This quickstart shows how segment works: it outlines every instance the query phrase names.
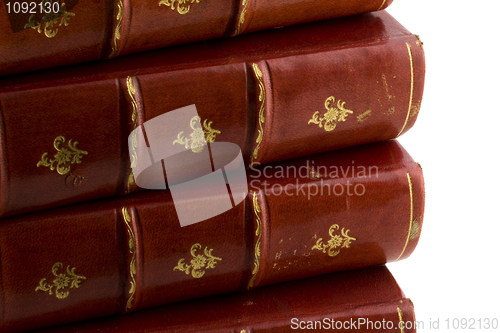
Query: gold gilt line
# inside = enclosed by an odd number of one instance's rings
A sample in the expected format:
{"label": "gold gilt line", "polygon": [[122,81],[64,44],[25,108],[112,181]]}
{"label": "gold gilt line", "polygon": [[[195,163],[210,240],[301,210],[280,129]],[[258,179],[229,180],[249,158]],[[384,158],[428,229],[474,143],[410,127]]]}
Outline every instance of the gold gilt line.
{"label": "gold gilt line", "polygon": [[406,119],[402,128],[398,134],[397,136],[401,135],[407,124],[411,110],[412,105],[413,101],[414,80],[414,72],[413,59],[411,49],[409,43],[406,43],[406,44],[408,50],[410,61],[411,77],[411,81],[410,96],[408,110],[407,114]]}
{"label": "gold gilt line", "polygon": [[404,253],[408,244],[410,237],[412,229],[413,223],[413,191],[411,177],[409,173],[407,173],[408,182],[409,186],[410,198],[410,224],[405,244],[403,249],[396,261],[399,260]]}
{"label": "gold gilt line", "polygon": [[136,267],[136,255],[135,236],[131,224],[131,218],[128,212],[126,207],[122,207],[122,215],[124,219],[126,225],[129,236],[129,247],[132,257],[129,268],[130,268],[131,283],[131,287],[129,291],[130,296],[127,302],[126,307],[127,312],[132,306],[132,302],[135,294],[136,288],[136,283],[135,276],[137,272]]}
{"label": "gold gilt line", "polygon": [[402,311],[398,306],[397,308],[399,320],[399,325],[401,332],[401,333],[405,333],[404,328],[404,323]]}
{"label": "gold gilt line", "polygon": [[239,17],[237,29],[236,30],[232,36],[236,36],[236,35],[240,34],[242,25],[244,24],[246,14],[248,7],[249,0],[243,0],[242,4],[243,8],[241,13]]}
{"label": "gold gilt line", "polygon": [[260,88],[259,100],[261,103],[259,114],[259,125],[260,129],[258,131],[258,136],[256,140],[257,145],[252,155],[251,164],[253,164],[257,158],[263,138],[264,131],[263,128],[263,124],[265,120],[264,114],[265,104],[265,87],[263,81],[263,76],[261,71],[258,65],[254,63],[253,68],[254,73],[259,82],[259,90]]}
{"label": "gold gilt line", "polygon": [[258,237],[255,247],[255,256],[254,267],[252,271],[252,277],[249,282],[248,289],[252,288],[254,285],[254,280],[255,280],[260,267],[260,261],[261,257],[260,248],[262,232],[262,223],[260,215],[261,211],[256,193],[254,191],[253,196],[253,205],[254,211],[256,218],[257,223],[257,227],[255,235]]}
{"label": "gold gilt line", "polygon": [[387,0],[383,0],[382,4],[381,5],[377,10],[383,9],[381,8],[385,5],[386,1]]}
{"label": "gold gilt line", "polygon": [[118,5],[117,3],[118,11],[118,12],[116,16],[116,20],[118,21],[114,32],[113,38],[113,42],[112,51],[110,55],[109,54],[109,58],[111,58],[115,56],[118,50],[118,41],[121,37],[121,36],[120,32],[122,23],[123,15],[123,4],[122,0],[119,0]]}
{"label": "gold gilt line", "polygon": [[[131,102],[133,110],[131,119],[134,125],[133,129],[137,128],[138,118],[138,106],[135,97],[136,92],[133,83],[132,79],[129,75],[127,78],[127,90],[132,102]],[[132,158],[131,165],[132,170],[136,167],[137,159],[137,154],[136,150],[138,145],[137,140],[137,134],[135,131],[135,135],[132,139],[131,149],[132,147],[131,160]],[[130,192],[130,188],[135,182],[133,172],[131,170],[127,183],[127,193]]]}
{"label": "gold gilt line", "polygon": [[137,103],[135,99],[135,94],[136,92],[133,83],[132,79],[129,75],[127,78],[127,87],[129,95],[132,101],[133,112],[132,115],[132,120],[134,124],[134,128],[138,127],[137,126],[137,122],[138,108]]}

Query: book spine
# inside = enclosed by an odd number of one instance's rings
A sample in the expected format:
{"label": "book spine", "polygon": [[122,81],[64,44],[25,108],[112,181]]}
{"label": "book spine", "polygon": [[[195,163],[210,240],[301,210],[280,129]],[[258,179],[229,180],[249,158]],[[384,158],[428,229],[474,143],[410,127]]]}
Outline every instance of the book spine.
{"label": "book spine", "polygon": [[13,8],[14,3],[4,0],[5,6],[0,6],[0,39],[7,52],[2,53],[0,76],[98,59],[112,58],[122,54],[126,54],[178,44],[240,34],[245,32],[373,11],[386,8],[391,0],[351,1],[327,1],[318,6],[316,2],[308,0],[274,2],[270,6],[267,1],[245,0],[204,0],[188,1],[166,0],[143,1],[139,0],[109,0],[90,3],[77,0],[65,0],[57,2],[57,15],[44,15],[37,5],[28,12]]}
{"label": "book spine", "polygon": [[[345,176],[325,175],[322,167],[308,169],[314,160],[293,164],[295,169],[307,171],[304,178],[272,176],[269,187],[257,177],[262,182],[250,184],[251,189],[245,202],[216,217],[185,227],[179,226],[173,201],[168,191],[135,194],[118,201],[97,202],[8,219],[0,225],[2,324],[2,331],[20,331],[121,313],[197,298],[267,285],[337,271],[370,266],[407,258],[415,248],[421,231],[424,201],[422,171],[416,163],[405,158],[394,142],[389,144],[390,151],[384,154],[377,147],[369,147],[375,156],[383,154],[385,158],[398,160],[393,163],[377,163],[380,172],[372,177],[349,172]],[[358,150],[339,164],[345,172]],[[315,165],[327,166],[319,158]]]}
{"label": "book spine", "polygon": [[[132,192],[135,188],[127,146],[129,133],[147,121],[166,112],[195,103],[201,118],[192,130],[202,129],[209,141],[233,142],[240,146],[247,165],[267,163],[360,144],[390,139],[400,135],[412,127],[417,117],[423,92],[424,58],[419,39],[411,35],[364,43],[358,46],[251,62],[247,61],[150,74],[141,74],[81,83],[77,82],[4,93],[0,97],[1,124],[3,128],[0,139],[2,160],[1,183],[0,216],[12,215],[96,198]],[[189,133],[179,133],[179,142],[189,145]],[[137,152],[133,148],[132,160],[137,160]]]}

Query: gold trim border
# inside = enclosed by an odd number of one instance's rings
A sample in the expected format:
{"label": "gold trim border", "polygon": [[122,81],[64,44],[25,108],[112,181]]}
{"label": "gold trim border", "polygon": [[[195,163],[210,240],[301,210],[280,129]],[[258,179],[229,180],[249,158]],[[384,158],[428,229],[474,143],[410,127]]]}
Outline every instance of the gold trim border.
{"label": "gold trim border", "polygon": [[382,9],[383,5],[384,6],[386,2],[386,0],[383,0],[382,4],[380,6],[377,10],[377,11]]}
{"label": "gold trim border", "polygon": [[252,276],[248,284],[248,289],[252,288],[258,272],[260,268],[261,254],[260,249],[262,233],[262,221],[260,215],[262,211],[259,205],[257,196],[256,192],[253,192],[253,197],[252,201],[254,212],[256,218],[257,224],[257,228],[255,234],[258,238],[255,247],[255,254],[254,267],[252,271]]}
{"label": "gold trim border", "polygon": [[109,58],[116,56],[118,49],[118,41],[121,37],[121,33],[120,32],[122,24],[123,16],[124,12],[123,7],[123,1],[119,0],[118,5],[117,3],[118,12],[116,15],[117,24],[113,34],[113,42],[112,51],[110,55],[109,54]]}
{"label": "gold trim border", "polygon": [[126,207],[122,207],[122,215],[125,223],[127,227],[127,230],[129,235],[129,239],[128,243],[130,252],[132,254],[132,258],[130,262],[129,269],[130,274],[131,278],[131,286],[129,292],[129,297],[126,306],[126,311],[129,311],[132,307],[132,302],[135,295],[136,287],[136,281],[135,277],[137,273],[136,264],[136,248],[135,241],[136,239],[131,224],[132,219],[128,212]]}
{"label": "gold trim border", "polygon": [[397,259],[395,260],[397,261],[401,258],[405,251],[409,242],[412,229],[413,225],[413,205],[414,207],[413,198],[413,190],[411,177],[409,173],[407,173],[408,182],[409,186],[410,200],[410,224],[405,244],[403,249],[401,253]]}
{"label": "gold trim border", "polygon": [[402,128],[401,129],[397,136],[398,137],[401,135],[405,128],[407,124],[410,114],[413,101],[414,81],[414,73],[413,58],[410,45],[411,44],[407,43],[406,44],[408,50],[410,62],[411,75],[411,79],[410,96],[408,109],[406,118]]}
{"label": "gold trim border", "polygon": [[251,162],[252,165],[254,163],[258,156],[262,141],[263,141],[264,130],[263,129],[263,125],[265,121],[264,113],[265,107],[265,86],[263,80],[263,75],[261,70],[255,62],[252,66],[254,74],[258,81],[260,91],[259,96],[259,100],[261,103],[259,113],[259,125],[260,129],[258,131],[258,136],[256,140],[257,145],[253,152]]}
{"label": "gold trim border", "polygon": [[398,307],[397,306],[397,310],[399,319],[399,325],[401,333],[405,333],[404,327],[404,323],[402,310]]}

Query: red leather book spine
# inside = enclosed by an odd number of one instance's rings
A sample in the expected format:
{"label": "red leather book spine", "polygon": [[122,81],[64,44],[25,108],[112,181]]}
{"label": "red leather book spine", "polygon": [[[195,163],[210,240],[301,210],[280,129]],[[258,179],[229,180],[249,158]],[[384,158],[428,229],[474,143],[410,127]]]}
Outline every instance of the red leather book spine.
{"label": "red leather book spine", "polygon": [[[386,8],[393,0],[347,1],[324,1],[320,4],[311,0],[275,1],[270,5],[268,1],[256,0],[199,0],[195,1],[161,0],[146,1],[140,0],[111,0],[90,2],[77,0],[43,1],[50,5],[42,13],[39,4],[33,7],[33,3],[25,2],[30,6],[26,10],[21,8],[22,2],[3,0],[0,10],[0,47],[2,51],[0,62],[0,75],[5,75],[76,63],[85,61],[110,58],[120,55],[189,42],[236,35],[246,32],[374,11]],[[47,14],[47,10],[57,12]]]}
{"label": "red leather book spine", "polygon": [[48,330],[55,333],[63,332],[68,333],[75,332],[82,333],[98,331],[103,333],[118,332],[177,332],[256,333],[264,332],[268,333],[291,332],[304,330],[315,332],[334,330],[339,331],[372,332],[417,332],[413,304],[405,296],[388,270],[383,266],[325,275],[262,288],[248,292],[206,298],[149,310],[140,311],[127,315],[69,325]]}
{"label": "red leather book spine", "polygon": [[[242,203],[221,215],[184,227],[180,226],[169,191],[144,191],[115,200],[99,201],[10,218],[0,224],[1,281],[1,323],[3,331],[20,331],[127,312],[186,300],[258,287],[335,271],[366,267],[406,258],[412,253],[420,236],[424,206],[424,187],[421,169],[395,140],[345,149],[335,154],[327,153],[275,164],[248,171],[249,193]],[[210,193],[199,197],[210,202]]]}
{"label": "red leather book spine", "polygon": [[[77,66],[0,80],[0,216],[12,215],[101,197],[132,192],[135,188],[127,144],[127,137],[133,129],[161,114],[194,103],[202,120],[192,129],[203,129],[209,141],[232,142],[240,145],[246,163],[267,163],[354,145],[395,138],[412,127],[418,115],[424,82],[424,56],[420,41],[385,12],[248,34],[229,39],[182,46],[116,59],[112,62]],[[178,133],[187,144],[191,133]]]}

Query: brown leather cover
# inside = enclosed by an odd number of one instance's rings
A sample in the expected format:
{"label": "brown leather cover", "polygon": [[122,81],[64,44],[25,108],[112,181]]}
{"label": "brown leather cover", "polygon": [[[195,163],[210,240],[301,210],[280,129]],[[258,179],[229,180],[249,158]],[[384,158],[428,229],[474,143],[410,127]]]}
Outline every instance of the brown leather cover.
{"label": "brown leather cover", "polygon": [[[118,58],[112,61],[50,70],[7,78],[0,81],[0,217],[134,191],[135,187],[131,173],[127,139],[132,130],[146,121],[164,113],[194,103],[203,122],[207,120],[215,141],[236,143],[240,146],[246,163],[267,163],[354,145],[395,138],[412,127],[418,115],[424,82],[424,54],[418,37],[411,34],[387,13],[381,12],[248,34],[229,39],[197,43]],[[65,150],[65,158],[53,146],[57,137],[59,150]]]}
{"label": "brown leather cover", "polygon": [[[0,75],[5,75],[76,63],[85,61],[110,58],[120,55],[178,44],[240,34],[246,32],[374,11],[386,8],[393,0],[327,0],[319,2],[312,0],[186,0],[110,0],[94,1],[62,0],[56,2],[65,4],[60,13],[45,15],[41,14],[39,7],[30,8],[34,13],[14,12],[14,1],[4,0],[0,7]],[[10,15],[8,11],[7,3],[10,3]]]}
{"label": "brown leather cover", "polygon": [[[234,208],[210,219],[181,228],[169,191],[143,191],[112,200],[98,201],[9,218],[0,223],[1,283],[1,331],[18,331],[39,328],[132,311],[196,298],[242,290],[338,271],[365,267],[403,259],[412,253],[420,236],[424,207],[424,186],[421,168],[395,140],[348,148],[332,153],[319,154],[248,170],[249,192],[247,198]],[[211,201],[210,194],[199,194],[204,201]]]}
{"label": "brown leather cover", "polygon": [[82,333],[99,331],[103,333],[120,332],[167,332],[262,333],[295,332],[307,329],[307,332],[322,332],[332,330],[346,332],[415,332],[415,316],[412,302],[404,295],[389,271],[384,265],[368,268],[325,275],[266,287],[244,293],[237,293],[191,301],[150,310],[139,311],[126,316],[118,316],[107,319],[97,320],[45,330],[41,332],[68,333],[75,332]]}

